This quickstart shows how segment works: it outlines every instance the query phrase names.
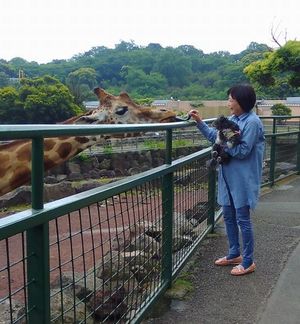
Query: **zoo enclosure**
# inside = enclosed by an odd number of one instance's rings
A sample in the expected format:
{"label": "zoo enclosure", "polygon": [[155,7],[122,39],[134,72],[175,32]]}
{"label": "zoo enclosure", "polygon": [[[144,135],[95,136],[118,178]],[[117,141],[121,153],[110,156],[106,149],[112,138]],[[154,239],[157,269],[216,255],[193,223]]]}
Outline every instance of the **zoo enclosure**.
{"label": "zoo enclosure", "polygon": [[[220,214],[216,201],[216,185],[215,172],[206,170],[205,163],[210,157],[210,147],[192,154],[172,161],[172,140],[173,130],[191,127],[195,123],[184,122],[171,124],[106,126],[80,126],[0,126],[0,138],[31,138],[33,150],[32,161],[33,166],[32,183],[32,209],[0,219],[0,308],[2,318],[7,315],[7,323],[110,323],[139,322],[168,287],[207,233],[211,232]],[[156,168],[86,192],[45,204],[43,200],[43,138],[47,137],[71,135],[89,135],[103,133],[121,133],[129,128],[133,131],[152,131],[165,132],[165,164]],[[283,117],[262,118],[265,125],[271,125],[272,133],[266,135],[266,146],[263,185],[273,185],[277,178],[300,171],[300,145],[299,124],[295,123],[289,132],[276,122]],[[281,163],[286,163],[284,168],[277,168]],[[281,131],[276,133],[278,126]]]}

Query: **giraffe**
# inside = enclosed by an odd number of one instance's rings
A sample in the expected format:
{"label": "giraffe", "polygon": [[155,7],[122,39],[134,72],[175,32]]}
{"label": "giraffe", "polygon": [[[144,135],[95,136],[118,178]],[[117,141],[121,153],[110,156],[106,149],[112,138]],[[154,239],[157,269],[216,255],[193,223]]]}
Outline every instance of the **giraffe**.
{"label": "giraffe", "polygon": [[[88,125],[95,124],[131,124],[150,123],[173,122],[177,120],[176,115],[173,111],[165,109],[158,109],[140,106],[133,102],[127,93],[123,92],[118,96],[111,95],[99,87],[94,89],[94,92],[98,98],[99,102],[98,108],[81,115],[73,117],[62,123],[65,124],[84,124]],[[1,196],[29,182],[31,175],[31,140],[16,140],[0,145],[0,196]],[[82,151],[110,137],[120,137],[120,134],[84,136],[67,136],[44,139],[44,170],[46,171],[68,160]],[[126,133],[123,137],[135,136],[139,134]]]}

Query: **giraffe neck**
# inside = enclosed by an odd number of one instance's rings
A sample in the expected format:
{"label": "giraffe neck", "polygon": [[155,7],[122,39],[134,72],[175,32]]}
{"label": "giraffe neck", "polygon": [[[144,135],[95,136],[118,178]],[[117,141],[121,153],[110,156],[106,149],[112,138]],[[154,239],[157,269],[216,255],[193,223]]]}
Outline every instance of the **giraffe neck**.
{"label": "giraffe neck", "polygon": [[[24,140],[20,140],[0,145],[0,197],[16,188],[29,182],[31,177],[31,141]],[[80,152],[97,143],[100,143],[104,141],[104,136],[100,135],[96,136],[88,136],[48,138],[44,140],[44,170],[46,171],[68,160]]]}

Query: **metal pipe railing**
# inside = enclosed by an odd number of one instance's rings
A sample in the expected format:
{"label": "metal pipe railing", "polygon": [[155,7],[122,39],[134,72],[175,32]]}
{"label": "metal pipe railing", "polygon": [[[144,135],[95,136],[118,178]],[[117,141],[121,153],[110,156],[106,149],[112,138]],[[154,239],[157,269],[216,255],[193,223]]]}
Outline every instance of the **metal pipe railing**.
{"label": "metal pipe railing", "polygon": [[[162,235],[161,282],[150,295],[152,297],[141,303],[139,310],[131,320],[133,322],[139,322],[152,305],[169,286],[174,278],[200,243],[207,233],[214,231],[214,226],[217,219],[216,214],[216,170],[210,170],[208,174],[207,186],[208,216],[206,229],[201,232],[187,253],[182,256],[181,261],[174,268],[173,255],[173,225],[175,188],[174,183],[174,172],[187,165],[204,158],[209,159],[211,148],[207,148],[179,159],[172,161],[172,130],[176,128],[184,128],[193,126],[195,122],[179,122],[181,123],[138,125],[129,125],[111,126],[103,125],[99,126],[49,125],[27,125],[17,126],[13,125],[0,126],[0,138],[32,138],[32,210],[28,210],[0,219],[0,242],[20,233],[26,232],[26,262],[27,266],[26,291],[28,295],[28,302],[25,314],[28,323],[50,323],[51,312],[50,307],[49,222],[69,213],[121,194],[134,188],[161,178],[162,224]],[[165,164],[161,166],[134,176],[108,184],[98,188],[49,203],[44,204],[43,197],[43,139],[47,137],[70,135],[90,135],[108,133],[121,133],[126,130],[134,132],[141,131],[166,131],[165,150]],[[271,138],[269,177],[269,183],[271,187],[275,182],[276,159],[278,155],[278,138],[295,137],[296,172],[300,173],[300,131],[267,134],[265,138]],[[287,117],[273,117],[273,121]],[[276,121],[271,126],[276,130]],[[0,267],[0,273],[6,269]]]}

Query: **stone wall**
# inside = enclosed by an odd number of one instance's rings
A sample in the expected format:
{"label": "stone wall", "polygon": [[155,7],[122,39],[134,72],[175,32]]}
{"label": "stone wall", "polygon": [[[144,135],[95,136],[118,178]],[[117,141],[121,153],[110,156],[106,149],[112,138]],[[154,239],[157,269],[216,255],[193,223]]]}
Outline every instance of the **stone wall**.
{"label": "stone wall", "polygon": [[[94,155],[83,158],[75,157],[69,161],[48,171],[45,175],[44,198],[45,202],[53,201],[68,196],[87,190],[92,189],[110,181],[115,181],[115,179],[129,176],[143,172],[164,164],[165,158],[165,150],[144,150],[146,151],[126,152]],[[31,201],[31,186],[22,186],[0,198],[0,208],[5,208],[22,204],[29,204]],[[174,158],[178,158],[192,153],[201,149],[198,147],[190,147],[186,148],[179,148],[173,151]]]}

